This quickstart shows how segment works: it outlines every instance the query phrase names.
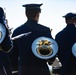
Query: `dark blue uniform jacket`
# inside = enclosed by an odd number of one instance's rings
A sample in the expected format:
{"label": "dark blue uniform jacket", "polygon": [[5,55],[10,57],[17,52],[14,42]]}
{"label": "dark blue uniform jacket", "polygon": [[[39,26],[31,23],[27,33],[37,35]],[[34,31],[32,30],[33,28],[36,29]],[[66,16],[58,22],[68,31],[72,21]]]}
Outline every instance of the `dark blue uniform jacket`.
{"label": "dark blue uniform jacket", "polygon": [[75,25],[71,24],[70,24],[68,25],[60,32],[56,35],[56,38],[55,38],[59,46],[59,48],[58,57],[61,63],[62,63],[62,67],[61,70],[60,75],[76,75],[76,56],[75,58],[72,52],[72,47],[73,45],[76,41],[76,29]]}
{"label": "dark blue uniform jacket", "polygon": [[[0,17],[0,23],[5,26],[6,30],[6,35],[4,39],[0,45],[2,47],[3,51],[0,51],[0,75],[7,75],[5,74],[9,75],[13,75],[12,74],[11,68],[9,60],[8,53],[11,49],[12,47],[12,41],[10,39],[8,29],[7,29],[3,20],[1,16]],[[1,15],[1,14],[0,13],[0,15]]]}
{"label": "dark blue uniform jacket", "polygon": [[29,19],[27,22],[16,29],[13,34],[13,37],[23,33],[31,32],[31,34],[27,35],[29,36],[23,37],[21,38],[13,41],[14,45],[14,49],[12,50],[15,52],[12,52],[16,55],[13,55],[15,60],[13,61],[16,62],[17,54],[16,52],[18,51],[18,61],[19,59],[18,64],[19,68],[18,66],[19,75],[50,75],[50,73],[48,67],[46,63],[46,60],[41,59],[36,57],[33,53],[31,49],[32,44],[35,39],[39,37],[43,36],[47,37],[52,38],[51,33],[49,28],[41,25],[39,24],[34,20]]}

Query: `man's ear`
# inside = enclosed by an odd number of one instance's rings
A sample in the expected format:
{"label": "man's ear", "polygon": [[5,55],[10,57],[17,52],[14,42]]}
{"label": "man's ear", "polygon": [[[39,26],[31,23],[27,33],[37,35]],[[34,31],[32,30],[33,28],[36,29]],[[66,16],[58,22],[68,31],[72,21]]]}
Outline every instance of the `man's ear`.
{"label": "man's ear", "polygon": [[36,16],[39,18],[39,14],[40,15],[38,12]]}
{"label": "man's ear", "polygon": [[35,18],[37,22],[39,19],[39,15],[41,14],[37,13]]}

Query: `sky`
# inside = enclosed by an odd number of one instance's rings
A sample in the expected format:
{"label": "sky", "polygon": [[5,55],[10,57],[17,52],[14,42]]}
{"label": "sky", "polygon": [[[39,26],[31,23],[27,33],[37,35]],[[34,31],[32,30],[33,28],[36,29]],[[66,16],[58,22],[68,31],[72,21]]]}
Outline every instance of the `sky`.
{"label": "sky", "polygon": [[24,4],[36,3],[40,4],[43,3],[43,5],[41,7],[42,10],[40,15],[39,22],[37,23],[39,23],[50,28],[51,29],[52,29],[51,35],[52,33],[53,38],[55,38],[55,35],[60,31],[66,26],[65,19],[61,16],[63,16],[68,13],[71,12],[76,13],[76,0],[0,0],[0,7],[6,8],[5,13],[6,11],[6,17],[8,20],[8,24],[10,28],[13,28],[13,30],[17,28],[17,27],[21,25],[27,21],[27,19],[25,15],[25,8],[21,6]]}

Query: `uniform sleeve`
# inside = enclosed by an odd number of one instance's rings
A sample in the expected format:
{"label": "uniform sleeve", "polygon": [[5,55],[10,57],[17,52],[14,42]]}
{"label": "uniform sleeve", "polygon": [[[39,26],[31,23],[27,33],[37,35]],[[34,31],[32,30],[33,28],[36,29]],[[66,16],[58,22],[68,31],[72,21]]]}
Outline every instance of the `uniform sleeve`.
{"label": "uniform sleeve", "polygon": [[7,52],[8,52],[12,49],[13,45],[13,43],[9,35],[9,33],[7,29],[6,30],[6,35],[3,41],[0,45],[2,49],[2,51]]}
{"label": "uniform sleeve", "polygon": [[[13,75],[14,74],[18,74],[13,72],[17,72],[18,70],[18,49],[16,43],[17,40],[14,41],[13,39],[13,47],[11,51],[9,53],[9,57],[12,68]],[[16,36],[16,32],[14,31],[12,35],[12,37]]]}

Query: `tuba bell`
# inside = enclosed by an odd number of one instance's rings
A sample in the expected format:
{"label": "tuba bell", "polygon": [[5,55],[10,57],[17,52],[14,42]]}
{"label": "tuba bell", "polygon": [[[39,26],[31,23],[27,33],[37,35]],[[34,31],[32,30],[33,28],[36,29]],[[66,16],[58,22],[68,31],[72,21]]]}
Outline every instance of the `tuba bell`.
{"label": "tuba bell", "polygon": [[6,35],[6,30],[5,26],[1,23],[0,24],[0,45],[2,43]]}
{"label": "tuba bell", "polygon": [[41,36],[43,37],[38,37],[37,40],[36,38],[32,44],[32,48],[31,46],[33,54],[37,57],[41,59],[48,59],[53,57],[57,54],[58,50],[58,46],[55,40],[47,37]]}
{"label": "tuba bell", "polygon": [[76,58],[76,43],[74,43],[72,47],[72,53]]}

